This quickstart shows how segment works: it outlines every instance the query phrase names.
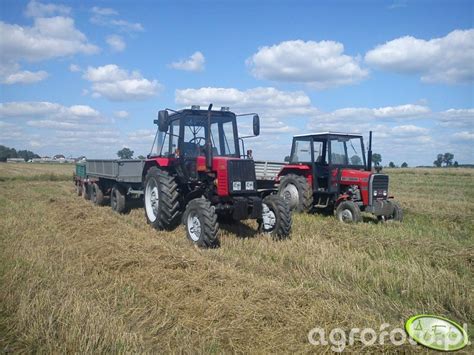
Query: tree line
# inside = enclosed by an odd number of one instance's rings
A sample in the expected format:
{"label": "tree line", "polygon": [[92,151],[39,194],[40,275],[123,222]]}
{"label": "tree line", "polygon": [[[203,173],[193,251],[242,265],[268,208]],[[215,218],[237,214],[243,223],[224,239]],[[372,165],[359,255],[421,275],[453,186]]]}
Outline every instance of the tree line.
{"label": "tree line", "polygon": [[20,158],[26,160],[24,161],[29,161],[30,159],[39,158],[40,158],[40,156],[31,151],[27,150],[18,150],[18,152],[15,148],[11,148],[1,145],[0,146],[0,162],[5,162],[10,158]]}

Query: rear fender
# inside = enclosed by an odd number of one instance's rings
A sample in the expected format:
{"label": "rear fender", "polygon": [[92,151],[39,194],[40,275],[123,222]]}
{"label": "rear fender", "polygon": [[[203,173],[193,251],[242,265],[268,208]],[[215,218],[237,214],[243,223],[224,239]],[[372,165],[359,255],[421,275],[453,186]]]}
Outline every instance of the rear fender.
{"label": "rear fender", "polygon": [[159,158],[155,158],[147,159],[144,166],[142,174],[142,181],[144,182],[146,175],[148,171],[151,167],[160,167],[167,168],[169,169],[175,159],[165,158],[157,157]]}
{"label": "rear fender", "polygon": [[279,182],[281,178],[282,177],[286,175],[292,174],[304,176],[307,180],[309,186],[313,186],[312,185],[313,178],[311,168],[307,165],[285,165],[280,171],[277,176],[276,181]]}

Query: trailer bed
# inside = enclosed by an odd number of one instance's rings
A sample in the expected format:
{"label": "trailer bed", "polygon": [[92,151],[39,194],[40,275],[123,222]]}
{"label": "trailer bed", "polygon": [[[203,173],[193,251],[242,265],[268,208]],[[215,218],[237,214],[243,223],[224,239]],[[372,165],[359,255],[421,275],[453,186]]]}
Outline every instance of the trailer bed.
{"label": "trailer bed", "polygon": [[119,182],[136,183],[142,183],[142,173],[145,162],[145,160],[131,159],[98,159],[96,160],[86,160],[86,169],[88,177],[96,177],[114,180]]}
{"label": "trailer bed", "polygon": [[281,170],[287,163],[267,161],[255,161],[255,165],[256,179],[262,181],[275,181],[278,174]]}

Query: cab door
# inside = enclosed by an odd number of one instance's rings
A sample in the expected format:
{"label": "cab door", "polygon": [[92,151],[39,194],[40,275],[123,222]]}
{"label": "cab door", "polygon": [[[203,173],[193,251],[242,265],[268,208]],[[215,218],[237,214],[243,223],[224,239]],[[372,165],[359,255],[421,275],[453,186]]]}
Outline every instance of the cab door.
{"label": "cab door", "polygon": [[326,191],[329,185],[329,171],[327,155],[327,140],[316,140],[312,139],[313,163],[313,187],[314,191],[318,192],[322,192]]}

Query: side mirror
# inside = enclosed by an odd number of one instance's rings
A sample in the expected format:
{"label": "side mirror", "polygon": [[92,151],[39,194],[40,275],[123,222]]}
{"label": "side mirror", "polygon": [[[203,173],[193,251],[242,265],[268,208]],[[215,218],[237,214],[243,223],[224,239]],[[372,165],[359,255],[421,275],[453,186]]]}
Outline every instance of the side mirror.
{"label": "side mirror", "polygon": [[160,110],[158,114],[158,120],[153,121],[158,124],[158,127],[159,131],[163,132],[167,132],[169,123],[169,118],[168,111],[164,110]]}
{"label": "side mirror", "polygon": [[258,136],[260,133],[260,122],[259,117],[256,113],[253,117],[253,132],[254,136]]}

